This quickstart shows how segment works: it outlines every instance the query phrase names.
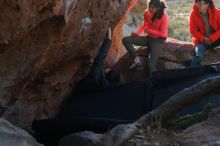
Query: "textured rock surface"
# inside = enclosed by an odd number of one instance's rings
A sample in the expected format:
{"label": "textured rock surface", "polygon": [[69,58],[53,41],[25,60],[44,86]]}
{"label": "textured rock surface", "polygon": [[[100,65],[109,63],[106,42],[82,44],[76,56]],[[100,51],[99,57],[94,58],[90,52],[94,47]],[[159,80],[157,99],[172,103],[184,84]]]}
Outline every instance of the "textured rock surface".
{"label": "textured rock surface", "polygon": [[76,82],[88,72],[88,65],[95,56],[101,44],[109,26],[113,29],[126,12],[129,5],[130,0],[112,0],[114,1],[104,0],[101,1],[97,0],[84,0],[80,1],[76,0],[30,0],[16,1],[12,0],[0,1],[0,17],[1,21],[0,30],[0,94],[0,113],[3,112],[2,116],[18,126],[25,127],[30,124],[33,118],[46,118],[55,116],[59,109],[65,96],[70,92]]}
{"label": "textured rock surface", "polygon": [[209,116],[208,120],[203,122],[199,124],[197,124],[189,128],[185,131],[177,136],[177,138],[180,142],[181,146],[216,146],[220,145],[220,108],[213,110]]}
{"label": "textured rock surface", "polygon": [[[118,61],[126,52],[126,50],[123,45],[122,43],[122,39],[126,34],[124,33],[128,31],[126,30],[128,27],[125,30],[124,27],[128,24],[125,24],[127,18],[126,14],[119,22],[114,30],[113,36],[112,39],[113,44],[109,50],[108,55],[105,61],[105,68],[112,68]],[[144,0],[131,0],[130,4],[127,10],[127,15],[131,9],[136,5],[140,5],[141,2],[142,4]]]}
{"label": "textured rock surface", "polygon": [[125,47],[124,49],[122,42],[123,34],[123,33],[122,29],[126,18],[125,15],[119,22],[116,27],[113,34],[114,34],[112,38],[112,42],[114,42],[109,50],[108,54],[106,58],[104,66],[106,67],[104,68],[112,68],[117,62],[120,58],[122,56],[126,53]]}
{"label": "textured rock surface", "polygon": [[40,144],[37,141],[25,131],[17,127],[16,127],[9,122],[1,118],[0,119],[0,145],[3,146],[44,146]]}

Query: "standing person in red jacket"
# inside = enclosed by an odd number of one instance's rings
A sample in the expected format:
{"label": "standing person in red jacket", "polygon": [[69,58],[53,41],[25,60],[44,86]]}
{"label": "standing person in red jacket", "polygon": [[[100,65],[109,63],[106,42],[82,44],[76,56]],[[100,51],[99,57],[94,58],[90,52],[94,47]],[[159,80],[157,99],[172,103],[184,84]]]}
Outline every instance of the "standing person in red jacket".
{"label": "standing person in red jacket", "polygon": [[204,56],[205,52],[205,50],[212,49],[218,46],[220,46],[220,10],[216,9],[213,0],[195,0],[195,3],[193,7],[192,11],[190,15],[190,24],[189,22],[190,28],[190,32],[193,37],[193,42],[195,46],[195,50],[196,54],[192,60],[191,64],[191,68],[192,67],[200,66],[201,61]]}
{"label": "standing person in red jacket", "polygon": [[[136,66],[141,64],[138,55],[133,46],[133,45],[142,46],[147,46],[150,50],[149,62],[149,66],[150,74],[154,71],[156,70],[156,64],[162,49],[164,47],[164,43],[168,34],[168,17],[165,11],[166,5],[164,1],[162,0],[150,0],[149,5],[149,9],[146,10],[144,14],[144,23],[134,34],[133,32],[131,36],[124,37],[122,41],[125,47],[130,54],[134,57],[134,61],[130,68],[134,68]],[[139,36],[143,31],[146,34],[143,36]]]}

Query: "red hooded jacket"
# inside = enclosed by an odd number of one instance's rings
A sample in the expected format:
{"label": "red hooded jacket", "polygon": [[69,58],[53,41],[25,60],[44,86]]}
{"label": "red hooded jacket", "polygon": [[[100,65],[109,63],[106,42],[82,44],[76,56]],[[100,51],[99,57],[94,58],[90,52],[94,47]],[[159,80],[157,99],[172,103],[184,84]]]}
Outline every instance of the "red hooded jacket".
{"label": "red hooded jacket", "polygon": [[[205,25],[202,18],[199,13],[199,11],[196,5],[197,0],[195,0],[195,2],[192,10],[190,16],[190,23],[189,21],[190,28],[190,32],[193,37],[193,41],[194,45],[198,44],[199,42],[202,43],[204,42],[204,38],[206,34]],[[213,0],[212,0],[213,4],[213,8],[208,7],[210,8],[208,9],[209,17],[209,22],[212,27],[215,31],[214,33],[209,36],[211,42],[214,42],[220,38],[220,10],[219,10],[215,8]]]}
{"label": "red hooded jacket", "polygon": [[144,14],[144,24],[135,32],[138,36],[139,35],[146,29],[148,30],[148,36],[154,38],[166,38],[168,34],[168,17],[166,13],[164,11],[164,15],[160,18],[162,19],[156,19],[153,21],[150,19],[153,17],[150,12],[149,10],[146,10]]}

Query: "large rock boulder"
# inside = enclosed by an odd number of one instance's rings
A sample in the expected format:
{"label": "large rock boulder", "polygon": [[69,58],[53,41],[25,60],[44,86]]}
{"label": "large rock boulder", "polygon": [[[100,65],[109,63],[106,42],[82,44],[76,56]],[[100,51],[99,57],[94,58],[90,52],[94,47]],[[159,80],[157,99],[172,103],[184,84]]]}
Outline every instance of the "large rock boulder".
{"label": "large rock boulder", "polygon": [[1,21],[0,30],[0,106],[0,112],[2,116],[17,125],[22,127],[26,127],[36,118],[47,118],[55,116],[58,112],[64,99],[71,91],[78,80],[88,73],[90,61],[94,59],[109,27],[113,29],[125,14],[130,4],[131,0],[110,1],[108,0],[84,0],[80,1],[74,0],[52,0],[48,1],[42,0],[27,0],[19,1],[8,0],[0,2],[0,17]]}
{"label": "large rock boulder", "polygon": [[177,138],[181,146],[216,146],[220,145],[220,108],[213,110],[210,114],[208,120],[201,123],[195,125],[189,128],[182,133],[177,135]]}

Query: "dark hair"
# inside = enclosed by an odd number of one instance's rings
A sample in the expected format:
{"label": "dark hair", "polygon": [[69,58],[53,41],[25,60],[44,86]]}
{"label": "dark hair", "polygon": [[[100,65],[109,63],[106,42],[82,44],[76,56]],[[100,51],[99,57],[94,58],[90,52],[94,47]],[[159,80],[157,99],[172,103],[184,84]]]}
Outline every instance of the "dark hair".
{"label": "dark hair", "polygon": [[213,0],[196,0],[196,2],[200,2],[203,1],[207,4],[209,4],[210,8],[213,8],[214,7]]}
{"label": "dark hair", "polygon": [[149,5],[150,6],[151,5],[155,7],[155,8],[159,8],[159,11],[152,17],[152,21],[156,20],[154,19],[159,19],[163,16],[164,12],[164,9],[167,7],[164,1],[162,0],[150,0]]}

